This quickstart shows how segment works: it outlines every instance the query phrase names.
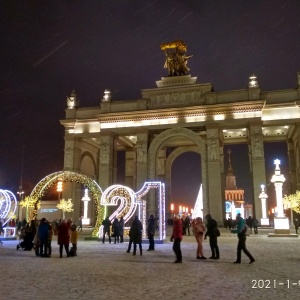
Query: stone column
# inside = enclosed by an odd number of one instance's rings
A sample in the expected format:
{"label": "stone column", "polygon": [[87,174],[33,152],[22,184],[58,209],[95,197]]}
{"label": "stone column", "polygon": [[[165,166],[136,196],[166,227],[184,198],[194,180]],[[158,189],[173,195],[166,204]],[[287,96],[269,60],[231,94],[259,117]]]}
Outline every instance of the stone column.
{"label": "stone column", "polygon": [[[294,133],[292,138],[293,140],[294,149],[295,175],[295,190],[300,190],[300,154],[299,150],[300,140],[300,123],[296,123],[295,125],[296,129]],[[289,159],[290,157],[290,150],[289,152]],[[290,148],[291,147],[287,148],[290,149]],[[294,192],[292,191],[291,191],[292,193]]]}
{"label": "stone column", "polygon": [[159,181],[165,181],[165,169],[166,155],[166,151],[167,150],[163,149],[159,151],[156,161],[156,177],[158,180]]}
{"label": "stone column", "polygon": [[261,201],[259,197],[260,193],[260,188],[262,184],[266,185],[265,165],[263,140],[262,127],[261,125],[254,124],[250,126],[250,144],[249,148],[251,160],[251,166],[253,186],[254,208],[253,212],[256,219],[260,220],[262,217],[261,205]]}
{"label": "stone column", "polygon": [[129,150],[131,151],[126,151],[125,158],[125,185],[131,188],[135,191],[136,191],[136,151],[134,150]]}
{"label": "stone column", "polygon": [[[81,138],[71,136],[73,137],[65,137],[64,161],[64,171],[68,171],[81,172]],[[62,198],[67,199],[72,199],[74,205],[73,212],[67,214],[73,218],[73,220],[77,220],[80,210],[81,200],[81,195],[80,193],[81,185],[74,182],[64,182],[62,194]]]}
{"label": "stone column", "polygon": [[215,127],[207,128],[207,157],[208,179],[208,196],[209,212],[216,221],[221,225],[223,222],[222,208],[223,202],[222,188],[221,177],[220,149],[219,150],[220,145],[219,140],[219,129]]}
{"label": "stone column", "polygon": [[100,144],[99,165],[99,178],[98,180],[99,184],[103,191],[113,183],[114,165],[113,159],[114,157],[114,139],[112,134],[110,134],[106,135],[100,136]]}
{"label": "stone column", "polygon": [[290,184],[288,193],[292,194],[296,192],[297,188],[297,183],[296,172],[297,168],[295,156],[294,145],[292,140],[288,140],[287,144],[288,148],[288,154],[289,172],[290,172],[289,177]]}

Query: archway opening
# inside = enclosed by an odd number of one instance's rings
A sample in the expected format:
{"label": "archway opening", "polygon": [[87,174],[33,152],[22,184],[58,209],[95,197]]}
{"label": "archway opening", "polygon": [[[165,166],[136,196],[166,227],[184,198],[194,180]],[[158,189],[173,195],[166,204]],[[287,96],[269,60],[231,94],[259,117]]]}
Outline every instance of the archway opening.
{"label": "archway opening", "polygon": [[179,213],[179,206],[181,206],[181,211],[183,214],[183,209],[186,214],[191,214],[191,209],[194,209],[195,204],[199,191],[202,182],[201,161],[201,157],[199,153],[189,151],[181,154],[175,159],[172,165],[171,172],[171,195],[170,199],[172,204],[174,204],[174,213]]}

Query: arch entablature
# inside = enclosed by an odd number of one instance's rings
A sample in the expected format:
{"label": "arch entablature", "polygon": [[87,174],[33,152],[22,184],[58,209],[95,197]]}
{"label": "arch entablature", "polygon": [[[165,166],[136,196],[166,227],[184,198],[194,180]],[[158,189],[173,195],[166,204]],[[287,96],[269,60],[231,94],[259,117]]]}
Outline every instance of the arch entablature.
{"label": "arch entablature", "polygon": [[[148,178],[151,180],[156,180],[155,176],[156,172],[156,161],[157,155],[159,150],[167,140],[171,137],[177,136],[181,136],[186,138],[193,142],[195,145],[193,149],[197,149],[197,151],[201,156],[202,175],[203,193],[203,197],[204,205],[207,205],[207,162],[206,145],[205,140],[193,131],[185,128],[175,127],[176,128],[169,129],[164,131],[155,137],[155,138],[150,145],[148,152]],[[186,152],[183,149],[182,150],[178,150],[179,152],[175,152],[174,156],[178,155],[180,151]],[[204,206],[205,210],[207,207]]]}

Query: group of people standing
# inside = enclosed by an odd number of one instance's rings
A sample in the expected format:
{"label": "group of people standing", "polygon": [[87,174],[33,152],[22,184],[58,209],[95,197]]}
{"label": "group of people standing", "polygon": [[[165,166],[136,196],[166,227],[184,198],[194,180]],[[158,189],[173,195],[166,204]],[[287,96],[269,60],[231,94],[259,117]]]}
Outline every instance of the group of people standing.
{"label": "group of people standing", "polygon": [[[211,256],[208,258],[217,260],[220,259],[220,253],[218,245],[218,237],[220,234],[216,220],[212,218],[210,214],[205,215],[206,223],[206,227],[201,217],[197,217],[192,223],[192,228],[197,244],[196,259],[206,259],[203,253],[203,240],[209,237],[209,241],[211,252]],[[246,246],[246,233],[247,229],[245,220],[244,220],[239,213],[236,218],[237,226],[236,230],[232,230],[233,233],[237,233],[238,238],[237,255],[237,260],[233,263],[240,264],[241,262],[241,253],[242,251],[247,255],[250,260],[249,264],[250,263],[254,263],[255,259],[247,249]],[[175,263],[182,263],[182,259],[181,244],[183,232],[182,231],[182,218],[178,215],[174,216],[173,225],[173,231],[171,236],[171,240],[173,243],[173,251],[175,252],[176,258]]]}
{"label": "group of people standing", "polygon": [[103,221],[102,223],[103,227],[103,233],[102,242],[104,245],[106,235],[108,235],[109,243],[111,243],[111,237],[115,238],[114,239],[114,243],[123,243],[124,241],[124,220],[122,216],[121,216],[119,220],[116,216],[111,223],[108,216]]}
{"label": "group of people standing", "polygon": [[[52,251],[52,244],[53,234],[57,235],[57,242],[59,246],[59,253],[61,258],[63,255],[63,249],[64,247],[67,257],[77,255],[77,249],[78,233],[76,224],[73,224],[71,219],[66,220],[64,219],[59,222],[55,222],[51,223],[46,220],[46,218],[43,218],[39,221],[32,220],[29,224],[28,222],[20,231],[20,238],[21,242],[17,246],[17,250],[21,248],[29,251],[34,248],[36,256],[43,257],[51,257]],[[72,245],[71,250],[69,247],[70,241]]]}

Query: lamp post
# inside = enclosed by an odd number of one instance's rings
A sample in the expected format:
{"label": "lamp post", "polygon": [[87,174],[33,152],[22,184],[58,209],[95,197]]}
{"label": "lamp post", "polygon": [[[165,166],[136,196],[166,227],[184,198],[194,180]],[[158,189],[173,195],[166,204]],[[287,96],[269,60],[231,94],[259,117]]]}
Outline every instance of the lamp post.
{"label": "lamp post", "polygon": [[288,218],[285,217],[284,214],[282,191],[283,182],[285,182],[285,178],[283,174],[281,174],[280,167],[279,168],[280,162],[280,160],[276,159],[275,161],[274,159],[275,168],[275,172],[271,179],[271,182],[274,183],[276,193],[277,213],[277,217],[274,218],[274,224],[275,234],[289,234],[290,232],[289,226],[289,222]]}
{"label": "lamp post", "polygon": [[61,179],[59,179],[59,181],[57,183],[57,189],[58,195],[58,199],[60,202],[61,195],[63,188],[63,183]]}
{"label": "lamp post", "polygon": [[262,184],[261,187],[261,192],[259,196],[260,200],[261,198],[262,212],[261,225],[262,226],[269,226],[269,219],[267,217],[266,205],[266,201],[268,197],[268,196],[265,192],[265,185]]}
{"label": "lamp post", "polygon": [[88,204],[90,200],[90,197],[88,195],[88,189],[85,189],[85,194],[83,198],[82,199],[83,203],[84,201],[84,216],[82,220],[82,224],[85,225],[90,225],[90,218],[88,218]]}
{"label": "lamp post", "polygon": [[19,191],[17,193],[19,196],[18,208],[18,212],[17,217],[19,222],[19,214],[20,208],[19,203],[23,200],[24,192],[22,189],[22,188],[21,184],[19,187]]}
{"label": "lamp post", "polygon": [[171,216],[173,219],[174,206],[173,202],[171,205],[171,212],[172,216]]}

